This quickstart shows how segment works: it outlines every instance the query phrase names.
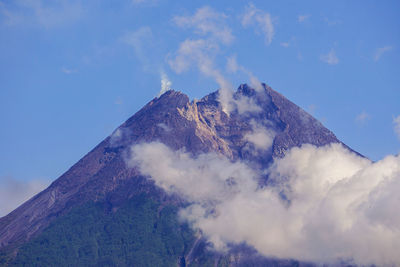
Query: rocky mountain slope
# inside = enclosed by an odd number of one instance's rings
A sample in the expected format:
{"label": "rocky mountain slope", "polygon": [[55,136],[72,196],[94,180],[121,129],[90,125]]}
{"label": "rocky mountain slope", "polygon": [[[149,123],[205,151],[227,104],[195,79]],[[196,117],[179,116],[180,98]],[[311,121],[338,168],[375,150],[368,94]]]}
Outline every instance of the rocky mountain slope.
{"label": "rocky mountain slope", "polygon": [[[239,105],[229,115],[222,111],[217,91],[199,100],[190,101],[186,95],[175,91],[169,91],[151,101],[43,191],[0,220],[0,239],[1,265],[21,265],[35,262],[39,265],[89,265],[120,266],[138,263],[155,266],[160,263],[150,261],[157,255],[168,260],[166,265],[222,265],[261,264],[283,266],[300,264],[290,260],[270,260],[263,258],[247,247],[236,247],[227,255],[220,255],[206,249],[206,244],[202,237],[176,220],[176,209],[186,203],[179,196],[167,194],[139,172],[138,168],[130,168],[125,164],[130,145],[158,140],[174,150],[183,149],[195,155],[207,152],[221,153],[232,160],[245,160],[257,166],[267,166],[276,157],[282,157],[288,149],[307,143],[319,146],[340,142],[333,133],[306,112],[266,85],[261,92],[253,89],[246,85],[241,85],[232,97]],[[271,149],[254,153],[249,152],[250,143],[245,137],[255,129],[255,125],[262,125],[274,133]],[[148,255],[139,249],[144,247],[161,248]],[[136,247],[132,245],[140,236],[142,244]],[[245,103],[250,110],[240,110],[240,103]],[[85,262],[86,258],[93,258],[92,263]],[[132,238],[130,245],[123,240]],[[131,251],[120,255],[122,250]],[[266,175],[263,182],[269,182]],[[71,260],[61,261],[59,257]],[[133,226],[127,221],[135,221]],[[73,243],[75,248],[67,248]],[[113,247],[105,251],[111,243]],[[79,224],[86,225],[77,229]],[[116,241],[115,236],[122,237]]]}

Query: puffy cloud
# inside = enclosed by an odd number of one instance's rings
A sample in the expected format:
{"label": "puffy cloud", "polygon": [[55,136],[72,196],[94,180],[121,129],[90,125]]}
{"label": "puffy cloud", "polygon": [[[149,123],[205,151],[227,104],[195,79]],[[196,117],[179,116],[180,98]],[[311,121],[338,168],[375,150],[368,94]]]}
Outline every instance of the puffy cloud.
{"label": "puffy cloud", "polygon": [[336,53],[334,49],[331,49],[329,53],[321,55],[320,58],[320,60],[330,65],[335,65],[339,63],[339,59],[337,58]]}
{"label": "puffy cloud", "polygon": [[256,32],[259,33],[258,30],[260,30],[262,34],[263,34],[265,38],[265,42],[267,45],[271,44],[273,38],[275,33],[273,24],[272,19],[270,14],[261,10],[256,8],[251,2],[247,7],[246,6],[245,12],[242,18],[242,25],[246,27],[252,25],[254,25],[256,29]]}
{"label": "puffy cloud", "polygon": [[[220,155],[210,153],[192,157],[189,153],[182,151],[173,151],[161,143],[133,145],[128,165],[138,167],[142,173],[151,177],[155,183],[169,193],[177,193],[191,204],[179,212],[181,219],[188,221],[194,229],[200,229],[202,233],[212,244],[214,249],[225,251],[229,244],[248,243],[265,256],[335,264],[339,261],[364,265],[375,264],[381,266],[393,266],[400,262],[398,251],[400,244],[400,216],[397,210],[400,204],[398,193],[400,189],[400,157],[389,156],[380,161],[374,163],[351,152],[339,144],[334,144],[319,148],[309,145],[291,149],[284,158],[276,159],[268,170],[256,170],[239,161],[233,162]],[[260,173],[268,173],[273,186],[260,187],[258,181]]]}
{"label": "puffy cloud", "polygon": [[394,118],[393,117],[394,130],[400,140],[400,115],[398,116]]}
{"label": "puffy cloud", "polygon": [[29,181],[24,181],[16,179],[12,177],[0,177],[0,217],[7,215],[7,214],[44,189],[49,185],[49,181],[44,179],[37,179]]}
{"label": "puffy cloud", "polygon": [[[158,142],[135,145],[131,149],[131,157],[128,162],[129,167],[139,166],[142,173],[150,176],[158,186],[171,193],[177,193],[189,201],[202,202],[221,200],[228,196],[237,189],[233,184],[238,180],[256,177],[256,173],[244,164],[239,162],[233,163],[225,157],[216,153],[202,154],[195,158],[191,157],[190,153],[182,151],[173,151],[163,144]],[[156,167],[153,162],[158,162]],[[256,183],[251,186],[256,187]]]}
{"label": "puffy cloud", "polygon": [[375,61],[379,61],[382,56],[387,52],[391,51],[394,48],[391,46],[383,46],[385,47],[378,48],[375,53],[374,58]]}

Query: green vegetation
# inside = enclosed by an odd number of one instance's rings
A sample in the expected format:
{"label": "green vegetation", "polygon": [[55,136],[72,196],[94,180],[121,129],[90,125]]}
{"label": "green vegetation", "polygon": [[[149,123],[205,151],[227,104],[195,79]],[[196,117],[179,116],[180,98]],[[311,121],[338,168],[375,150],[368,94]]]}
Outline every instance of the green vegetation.
{"label": "green vegetation", "polygon": [[128,201],[126,205],[120,208],[114,213],[107,213],[103,203],[90,203],[74,209],[66,215],[56,220],[39,236],[23,246],[19,251],[17,256],[11,265],[22,266],[177,266],[182,256],[187,253],[194,241],[193,233],[188,227],[177,222],[176,208],[171,206],[161,208],[159,204],[142,195]]}

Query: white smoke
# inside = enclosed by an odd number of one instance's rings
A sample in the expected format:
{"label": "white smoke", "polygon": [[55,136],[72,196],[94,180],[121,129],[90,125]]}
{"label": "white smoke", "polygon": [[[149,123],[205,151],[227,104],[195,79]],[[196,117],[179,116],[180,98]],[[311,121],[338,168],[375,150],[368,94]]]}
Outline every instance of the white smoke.
{"label": "white smoke", "polygon": [[[398,210],[400,203],[400,157],[389,156],[380,161],[374,163],[351,152],[339,144],[334,144],[319,148],[309,145],[291,149],[284,158],[275,160],[272,166],[267,170],[254,170],[242,161],[233,162],[223,156],[215,154],[202,154],[195,158],[183,151],[173,151],[161,143],[150,143],[132,146],[129,166],[138,166],[143,174],[151,176],[155,183],[169,193],[177,193],[193,204],[180,211],[180,217],[190,223],[194,229],[200,229],[203,234],[213,245],[214,249],[224,251],[229,243],[246,243],[252,246],[265,256],[294,259],[322,263],[334,263],[340,260],[363,265],[374,264],[381,266],[391,266],[400,264],[400,214]],[[267,172],[276,185],[260,188],[258,184],[258,174]]]}
{"label": "white smoke", "polygon": [[[249,104],[245,100],[238,103],[233,98],[233,86],[217,66],[216,68],[215,59],[221,51],[221,47],[231,44],[234,39],[232,32],[227,23],[228,16],[223,13],[217,12],[208,6],[197,9],[193,16],[178,16],[173,19],[176,25],[182,28],[186,28],[193,29],[194,33],[202,38],[193,39],[189,38],[180,43],[178,50],[170,56],[168,62],[171,68],[178,74],[188,71],[191,67],[195,67],[204,75],[214,80],[220,86],[218,98],[224,112],[229,115],[235,108],[239,108],[239,114],[243,110],[253,110],[258,108],[244,105]],[[249,75],[250,85],[258,91],[262,91],[263,88],[259,80],[249,71],[243,67],[238,65],[235,57],[228,58],[227,71],[234,72],[240,70]]]}
{"label": "white smoke", "polygon": [[226,67],[227,71],[233,73],[240,71],[247,75],[249,79],[250,83],[250,86],[256,90],[258,92],[262,92],[264,89],[261,83],[257,77],[250,71],[246,68],[238,63],[235,55],[227,58],[227,62]]}
{"label": "white smoke", "polygon": [[169,79],[167,75],[163,72],[161,74],[161,87],[160,91],[158,95],[158,97],[160,96],[169,90],[171,90],[172,83]]}
{"label": "white smoke", "polygon": [[220,46],[230,44],[234,38],[226,22],[227,17],[225,14],[217,12],[211,8],[206,6],[198,9],[193,16],[180,16],[173,18],[176,25],[182,28],[190,28],[194,30],[194,33],[201,36],[201,38],[195,39],[187,39],[180,43],[179,48],[168,62],[171,68],[178,74],[185,72],[194,66],[204,75],[213,79],[219,86],[219,98],[223,111],[228,114],[233,110],[232,99],[232,94],[233,87],[230,82],[226,79],[222,73],[215,65],[215,58],[220,51]]}

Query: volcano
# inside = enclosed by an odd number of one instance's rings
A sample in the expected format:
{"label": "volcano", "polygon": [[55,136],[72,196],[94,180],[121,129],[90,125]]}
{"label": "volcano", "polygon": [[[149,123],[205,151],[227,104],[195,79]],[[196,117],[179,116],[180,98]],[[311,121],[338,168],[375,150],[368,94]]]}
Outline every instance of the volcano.
{"label": "volcano", "polygon": [[[334,143],[338,143],[349,149],[316,119],[265,84],[257,90],[243,83],[233,95],[232,102],[236,104],[229,114],[223,111],[218,91],[210,94],[199,100],[191,100],[183,93],[171,90],[152,100],[124,123],[48,187],[0,220],[0,264],[6,266],[201,266],[301,266],[313,265],[292,259],[283,259],[264,257],[247,244],[233,244],[224,251],[213,250],[208,239],[203,236],[201,231],[193,227],[187,222],[180,220],[178,215],[180,208],[188,206],[188,201],[179,195],[166,192],[137,166],[127,163],[132,145],[156,142],[161,143],[174,151],[182,151],[194,158],[205,153],[221,155],[232,162],[245,161],[255,168],[267,168],[276,158],[282,158],[291,148],[309,144],[319,147]],[[255,128],[261,126],[270,133],[270,141],[262,142],[262,137],[255,134]],[[260,176],[259,187],[274,186],[267,173]],[[257,149],[265,145],[267,149]],[[155,167],[160,162],[154,161]]]}

